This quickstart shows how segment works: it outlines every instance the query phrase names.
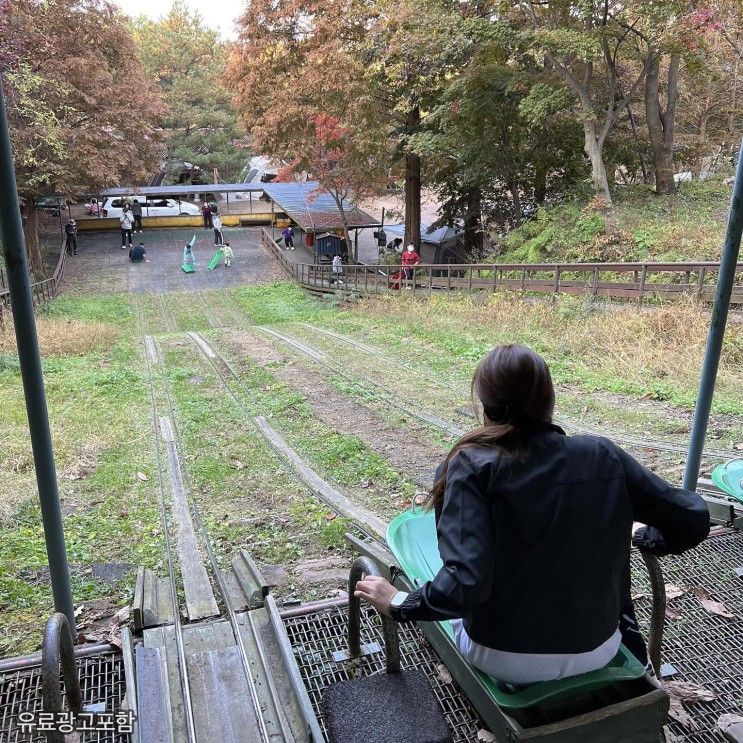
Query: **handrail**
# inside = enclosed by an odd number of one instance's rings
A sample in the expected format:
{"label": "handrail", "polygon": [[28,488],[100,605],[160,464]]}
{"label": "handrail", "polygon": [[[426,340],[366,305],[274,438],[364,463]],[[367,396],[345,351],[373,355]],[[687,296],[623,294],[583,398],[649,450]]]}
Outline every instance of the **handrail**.
{"label": "handrail", "polygon": [[[681,294],[693,295],[707,302],[714,295],[716,276],[720,270],[719,262],[704,261],[700,262],[566,263],[506,264],[419,264],[413,269],[403,273],[402,266],[374,264],[344,265],[342,275],[333,274],[331,266],[326,264],[290,263],[267,235],[264,240],[270,251],[279,257],[287,272],[303,287],[311,291],[374,294],[385,293],[405,288],[417,293],[430,294],[443,291],[483,291],[492,293],[504,289],[521,293],[582,294],[639,301],[645,297],[674,298]],[[738,282],[733,289],[732,302],[743,303],[743,262],[737,265]]]}
{"label": "handrail", "polygon": [[[356,585],[363,575],[382,577],[379,567],[370,559],[366,557],[359,557],[353,562],[350,572],[348,594],[349,598],[348,645],[349,656],[353,658],[361,656],[360,629],[361,622],[360,605],[360,599],[355,596]],[[385,643],[386,673],[400,673],[400,655],[397,625],[391,618],[381,614],[384,641]]]}
{"label": "handrail", "polygon": [[[45,628],[42,652],[41,668],[42,680],[42,711],[56,715],[64,712],[60,684],[60,663],[69,708],[76,717],[82,710],[82,694],[78,676],[71,629],[67,618],[62,612],[55,612],[48,620]],[[66,736],[57,730],[47,732],[47,743],[64,743]]]}

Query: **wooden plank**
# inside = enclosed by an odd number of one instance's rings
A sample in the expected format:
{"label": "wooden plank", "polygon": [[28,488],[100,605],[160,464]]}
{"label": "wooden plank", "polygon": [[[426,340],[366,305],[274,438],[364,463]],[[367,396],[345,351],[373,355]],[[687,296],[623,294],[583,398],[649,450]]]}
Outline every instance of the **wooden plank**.
{"label": "wooden plank", "polygon": [[[144,648],[161,648],[165,654],[170,702],[171,717],[175,740],[181,742],[187,737],[183,704],[183,696],[180,679],[178,655],[174,627],[158,627],[145,630],[143,634]],[[147,739],[140,735],[140,742],[146,743]],[[142,691],[140,690],[139,699],[142,707]]]}
{"label": "wooden plank", "polygon": [[153,571],[140,567],[137,575],[132,612],[135,630],[140,631],[145,628],[168,624],[174,622],[174,612],[170,579],[157,576]]}
{"label": "wooden plank", "polygon": [[180,566],[188,614],[191,621],[220,615],[204,563],[202,559],[187,500],[175,438],[174,429],[170,420],[165,417],[160,417],[160,425],[163,439],[165,443],[173,504],[173,515],[177,530],[176,535]]}
{"label": "wooden plank", "polygon": [[138,740],[148,743],[172,743],[176,741],[171,713],[172,708],[166,654],[162,647],[149,648],[139,645],[136,650],[136,673],[139,702],[138,713]]}
{"label": "wooden plank", "polygon": [[267,422],[261,415],[253,419],[263,434],[268,440],[290,463],[300,478],[314,491],[320,495],[323,500],[339,510],[342,514],[360,523],[371,530],[378,537],[385,540],[386,530],[386,525],[384,521],[366,509],[356,504],[325,481],[300,458],[286,443],[283,439]]}
{"label": "wooden plank", "polygon": [[187,659],[191,688],[197,743],[261,743],[261,736],[253,706],[249,701],[249,690],[238,648],[233,647],[192,654]]}
{"label": "wooden plank", "polygon": [[233,630],[229,622],[225,620],[187,626],[182,629],[184,648],[187,657],[194,653],[207,652],[235,646],[236,642]]}

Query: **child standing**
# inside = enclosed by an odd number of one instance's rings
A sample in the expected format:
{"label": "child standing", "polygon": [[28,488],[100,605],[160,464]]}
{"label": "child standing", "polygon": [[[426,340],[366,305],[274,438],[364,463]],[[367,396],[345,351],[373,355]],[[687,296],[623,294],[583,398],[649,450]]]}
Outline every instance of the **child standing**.
{"label": "child standing", "polygon": [[333,282],[341,284],[343,283],[342,276],[343,272],[342,261],[340,254],[336,254],[332,260],[332,266]]}
{"label": "child standing", "polygon": [[223,247],[224,263],[225,268],[231,267],[231,262],[234,254],[229,242],[226,242]]}
{"label": "child standing", "polygon": [[294,250],[294,243],[293,245],[294,233],[292,226],[286,226],[282,232],[282,235],[284,239],[287,250]]}
{"label": "child standing", "polygon": [[190,244],[186,244],[184,248],[183,255],[183,264],[188,265],[195,266],[195,256],[193,252],[192,248]]}

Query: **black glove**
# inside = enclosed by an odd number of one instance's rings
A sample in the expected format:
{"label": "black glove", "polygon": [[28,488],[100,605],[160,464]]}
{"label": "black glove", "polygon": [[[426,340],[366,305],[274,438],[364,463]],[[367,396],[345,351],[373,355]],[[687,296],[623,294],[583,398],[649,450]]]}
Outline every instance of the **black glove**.
{"label": "black glove", "polygon": [[632,544],[640,550],[649,553],[658,557],[666,556],[669,552],[662,534],[656,527],[643,526],[633,535]]}

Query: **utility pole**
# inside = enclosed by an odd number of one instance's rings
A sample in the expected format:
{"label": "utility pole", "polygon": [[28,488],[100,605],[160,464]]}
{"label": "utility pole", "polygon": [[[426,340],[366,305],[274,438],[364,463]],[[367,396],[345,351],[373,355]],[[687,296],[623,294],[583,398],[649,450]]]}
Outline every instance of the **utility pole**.
{"label": "utility pole", "polygon": [[33,304],[13,160],[3,87],[0,79],[0,235],[2,239],[9,291],[27,412],[55,609],[67,616],[74,638],[77,634],[56,474]]}
{"label": "utility pole", "polygon": [[721,261],[701,375],[699,391],[694,412],[691,436],[682,485],[685,489],[692,490],[696,489],[711,408],[731,296],[743,232],[743,142],[740,148],[726,235]]}

